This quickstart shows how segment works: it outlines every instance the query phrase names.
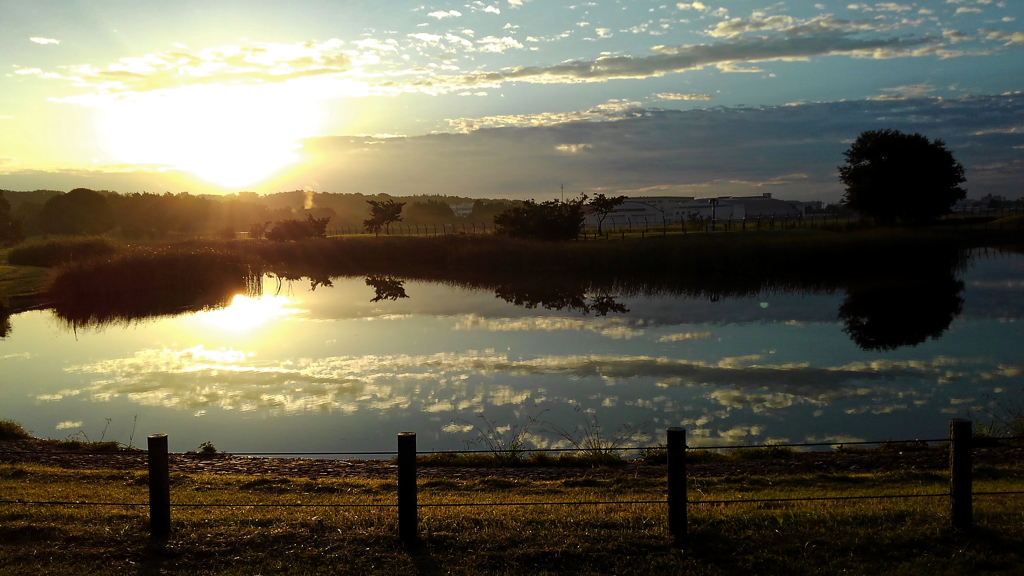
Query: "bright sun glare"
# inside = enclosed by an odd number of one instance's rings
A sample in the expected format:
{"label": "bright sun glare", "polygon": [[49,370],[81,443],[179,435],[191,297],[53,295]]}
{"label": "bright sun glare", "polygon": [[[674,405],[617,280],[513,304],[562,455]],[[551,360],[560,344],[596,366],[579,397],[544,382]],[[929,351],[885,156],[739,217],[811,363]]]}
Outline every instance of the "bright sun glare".
{"label": "bright sun glare", "polygon": [[290,300],[283,296],[265,296],[258,298],[251,298],[241,295],[236,295],[229,306],[222,309],[206,312],[200,316],[203,321],[218,328],[226,330],[241,331],[251,329],[268,321],[301,313],[300,309],[289,306]]}
{"label": "bright sun glare", "polygon": [[296,160],[297,140],[312,135],[321,117],[315,101],[288,84],[267,86],[201,86],[141,94],[108,107],[105,127],[110,146],[121,160],[128,163],[165,165],[184,170],[211,182],[230,187],[243,186],[257,182]]}

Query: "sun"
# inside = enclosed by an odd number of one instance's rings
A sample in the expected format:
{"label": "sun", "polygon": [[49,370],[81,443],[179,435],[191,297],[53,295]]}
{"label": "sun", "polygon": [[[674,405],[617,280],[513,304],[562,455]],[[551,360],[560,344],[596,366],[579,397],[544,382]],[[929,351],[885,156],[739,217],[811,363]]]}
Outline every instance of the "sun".
{"label": "sun", "polygon": [[187,171],[207,181],[227,187],[245,186],[262,180],[297,160],[298,140],[314,134],[321,118],[318,103],[302,89],[286,84],[264,86],[229,86],[207,85],[144,93],[120,100],[107,108],[104,128],[109,145],[118,158],[125,163],[163,166]]}

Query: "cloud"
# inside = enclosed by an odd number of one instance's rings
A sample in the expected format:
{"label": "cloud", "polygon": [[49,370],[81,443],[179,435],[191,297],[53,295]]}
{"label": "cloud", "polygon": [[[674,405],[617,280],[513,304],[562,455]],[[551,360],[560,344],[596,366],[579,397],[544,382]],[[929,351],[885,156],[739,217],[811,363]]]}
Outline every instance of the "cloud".
{"label": "cloud", "polygon": [[[618,318],[592,319],[557,317],[543,317],[512,319],[487,319],[470,313],[466,318],[455,325],[454,330],[482,330],[494,332],[543,331],[578,331],[585,330],[597,333],[613,339],[630,339],[644,334],[644,330],[632,327],[630,319]],[[584,144],[578,145],[563,145],[567,151],[574,147],[587,148],[591,146]]]}
{"label": "cloud", "polygon": [[[391,167],[401,164],[416,172],[423,193],[470,193],[510,197],[535,197],[538,189],[557,189],[559,181],[578,190],[619,194],[746,195],[759,193],[759,185],[788,181],[776,195],[797,199],[808,197],[837,199],[842,190],[834,169],[851,139],[867,128],[888,127],[944,139],[966,167],[972,194],[1017,194],[1014,181],[1024,177],[1024,167],[1011,146],[1024,144],[1024,134],[972,134],[1018,126],[1024,114],[1024,95],[969,97],[955,100],[911,96],[931,89],[926,85],[892,88],[887,100],[866,100],[758,108],[716,108],[682,111],[647,108],[614,102],[587,110],[451,119],[451,130],[463,133],[429,135],[367,145],[365,138],[339,137],[307,140],[305,153],[323,163],[309,169],[309,178],[338,184],[336,191],[354,191],[370,187],[387,193],[399,193],[407,183]],[[472,165],[451,166],[444,158],[473,157]],[[570,154],[557,146],[589,144],[584,153]],[[974,166],[1002,162],[998,169],[981,173]],[[786,177],[793,174],[807,175],[798,179]]]}
{"label": "cloud", "polygon": [[944,38],[954,44],[971,40],[972,37],[959,31],[955,30],[942,30],[943,39]]}
{"label": "cloud", "polygon": [[[340,411],[410,409],[432,412],[455,411],[467,402],[477,405],[486,395],[462,389],[451,397],[439,398],[436,393],[448,381],[461,381],[470,375],[523,377],[548,375],[601,382],[626,379],[652,379],[662,387],[715,387],[707,395],[723,406],[761,410],[782,408],[797,402],[829,404],[853,397],[871,401],[866,409],[883,411],[896,405],[883,402],[887,398],[909,399],[921,394],[912,389],[893,389],[890,383],[897,378],[920,382],[931,382],[954,366],[969,368],[969,364],[943,357],[927,360],[863,362],[831,367],[812,367],[806,364],[770,364],[760,354],[705,362],[638,356],[604,355],[554,355],[515,360],[504,354],[471,352],[422,355],[366,355],[261,362],[253,352],[230,349],[210,350],[196,347],[180,350],[166,348],[142,350],[131,356],[70,367],[65,370],[91,379],[84,390],[94,401],[122,397],[141,404],[193,410],[217,406],[225,410]],[[499,385],[488,390],[485,401],[493,405],[522,404],[534,396],[532,390]],[[1018,366],[993,372],[989,379],[1009,378],[1020,373]],[[436,381],[432,387],[419,384],[425,381]]]}
{"label": "cloud", "polygon": [[102,68],[86,65],[71,66],[63,78],[71,81],[78,87],[93,87],[101,94],[121,92],[142,92],[199,85],[224,84],[258,84],[279,83],[302,78],[341,73],[362,65],[377,62],[376,51],[395,51],[394,42],[359,41],[365,52],[343,48],[344,42],[336,38],[323,42],[307,42],[292,44],[264,43],[255,42],[244,46],[225,46],[204,49],[196,52],[170,52],[123,58]]}
{"label": "cloud", "polygon": [[657,342],[661,343],[704,339],[706,339],[713,337],[712,332],[700,332],[698,333],[690,332],[680,333],[667,334],[660,337]]}
{"label": "cloud", "polygon": [[505,37],[499,38],[492,36],[488,36],[477,41],[477,44],[480,44],[480,51],[487,52],[502,53],[509,49],[522,49],[523,45],[515,39],[510,37]]}
{"label": "cloud", "polygon": [[462,13],[456,10],[450,10],[448,11],[437,11],[428,13],[428,16],[440,19],[452,17],[461,17]]}
{"label": "cloud", "polygon": [[47,38],[39,37],[32,37],[28,39],[35,43],[44,45],[49,44],[60,44],[60,40],[56,39]]}
{"label": "cloud", "polygon": [[652,96],[653,99],[667,101],[674,101],[678,100],[691,101],[691,100],[698,101],[707,101],[712,99],[712,95],[704,94],[680,93],[657,93]]}
{"label": "cloud", "polygon": [[984,36],[984,40],[1004,42],[1005,40],[1004,46],[1015,46],[1024,45],[1024,32],[1010,32],[988,29],[982,29],[978,32]]}
{"label": "cloud", "polygon": [[886,94],[870,98],[873,100],[904,100],[910,98],[919,98],[926,96],[930,93],[936,91],[932,85],[923,82],[922,84],[908,85],[882,89]]}
{"label": "cloud", "polygon": [[875,10],[880,11],[886,11],[897,12],[908,11],[913,8],[909,5],[902,5],[892,2],[886,3],[879,3],[875,4]]}
{"label": "cloud", "polygon": [[736,63],[803,59],[814,56],[847,55],[862,58],[888,58],[942,54],[941,50],[922,47],[935,41],[931,38],[901,39],[897,38],[860,39],[837,35],[811,35],[795,37],[742,38],[727,42],[698,45],[676,46],[655,46],[655,55],[643,57],[621,56],[602,57],[595,60],[579,60],[551,66],[520,67],[498,72],[481,72],[467,75],[423,78],[409,81],[409,87],[429,92],[445,92],[464,89],[468,86],[497,87],[506,82],[557,83],[603,82],[615,79],[638,79],[661,76],[670,73],[702,68],[709,65],[721,66],[726,69],[736,69]]}
{"label": "cloud", "polygon": [[982,11],[981,9],[973,7],[959,7],[955,13],[957,15],[967,13],[981,13]]}

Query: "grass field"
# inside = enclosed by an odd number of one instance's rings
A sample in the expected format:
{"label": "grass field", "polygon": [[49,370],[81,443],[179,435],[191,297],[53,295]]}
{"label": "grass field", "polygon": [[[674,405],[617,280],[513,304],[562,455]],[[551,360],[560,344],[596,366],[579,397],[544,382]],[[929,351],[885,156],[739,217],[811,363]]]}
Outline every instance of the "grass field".
{"label": "grass field", "polygon": [[[228,504],[217,508],[174,508],[172,537],[165,545],[148,542],[146,507],[39,506],[0,504],[0,574],[325,574],[912,574],[1019,573],[1024,562],[1024,496],[975,498],[976,531],[959,534],[948,529],[946,498],[690,506],[690,543],[678,548],[666,532],[666,508],[662,504],[575,506],[420,508],[420,545],[406,549],[398,540],[394,508],[252,508],[246,504],[317,503],[381,504],[395,502],[396,483],[390,481],[172,474],[172,502]],[[577,502],[600,500],[664,500],[664,480],[621,477],[607,480],[517,481],[498,479],[419,481],[420,503]],[[753,498],[944,492],[949,486],[944,474],[923,472],[776,477],[723,477],[690,484],[690,499]],[[146,474],[113,470],[73,471],[28,464],[0,465],[0,492],[4,499],[146,502]],[[1021,490],[1024,465],[976,469],[975,491]]]}

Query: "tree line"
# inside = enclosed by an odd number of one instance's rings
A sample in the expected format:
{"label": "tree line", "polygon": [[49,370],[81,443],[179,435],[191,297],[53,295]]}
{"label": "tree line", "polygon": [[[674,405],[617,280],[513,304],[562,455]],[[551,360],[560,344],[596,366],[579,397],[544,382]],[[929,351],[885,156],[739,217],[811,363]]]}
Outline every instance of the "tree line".
{"label": "tree line", "polygon": [[[367,213],[366,201],[385,202],[395,200],[390,195],[335,194],[294,191],[262,196],[247,192],[222,196],[203,196],[186,193],[172,194],[134,193],[128,194],[79,188],[67,193],[45,190],[30,192],[0,191],[0,244],[14,244],[27,236],[46,235],[79,235],[102,234],[116,229],[121,237],[132,240],[164,238],[175,235],[217,235],[228,238],[238,233],[258,231],[260,236],[271,231],[275,222],[295,221],[304,226],[314,219],[319,226],[360,227]],[[455,224],[463,222],[488,222],[508,205],[506,201],[455,197],[403,196],[405,222],[413,224]],[[450,205],[455,202],[473,204],[471,216],[458,217]],[[303,227],[293,225],[290,236]]]}
{"label": "tree line", "polygon": [[[253,237],[283,240],[322,236],[327,226],[360,226],[376,234],[390,234],[393,223],[424,224],[453,224],[460,221],[451,204],[469,198],[445,197],[414,197],[404,200],[386,195],[332,194],[297,191],[263,197],[247,192],[217,198],[184,194],[123,194],[79,188],[66,194],[38,191],[47,198],[40,206],[27,199],[15,207],[0,193],[0,243],[11,244],[31,234],[102,234],[118,226],[124,238],[162,237],[170,232],[209,233],[214,230],[227,239],[246,230]],[[863,131],[844,154],[846,162],[838,167],[839,179],[847,186],[840,205],[885,223],[919,223],[949,213],[955,203],[966,198],[965,170],[941,140],[891,129]],[[547,240],[574,240],[588,214],[594,214],[600,232],[603,221],[627,197],[583,194],[567,201],[473,201],[472,222],[492,220],[497,232],[513,237]]]}

